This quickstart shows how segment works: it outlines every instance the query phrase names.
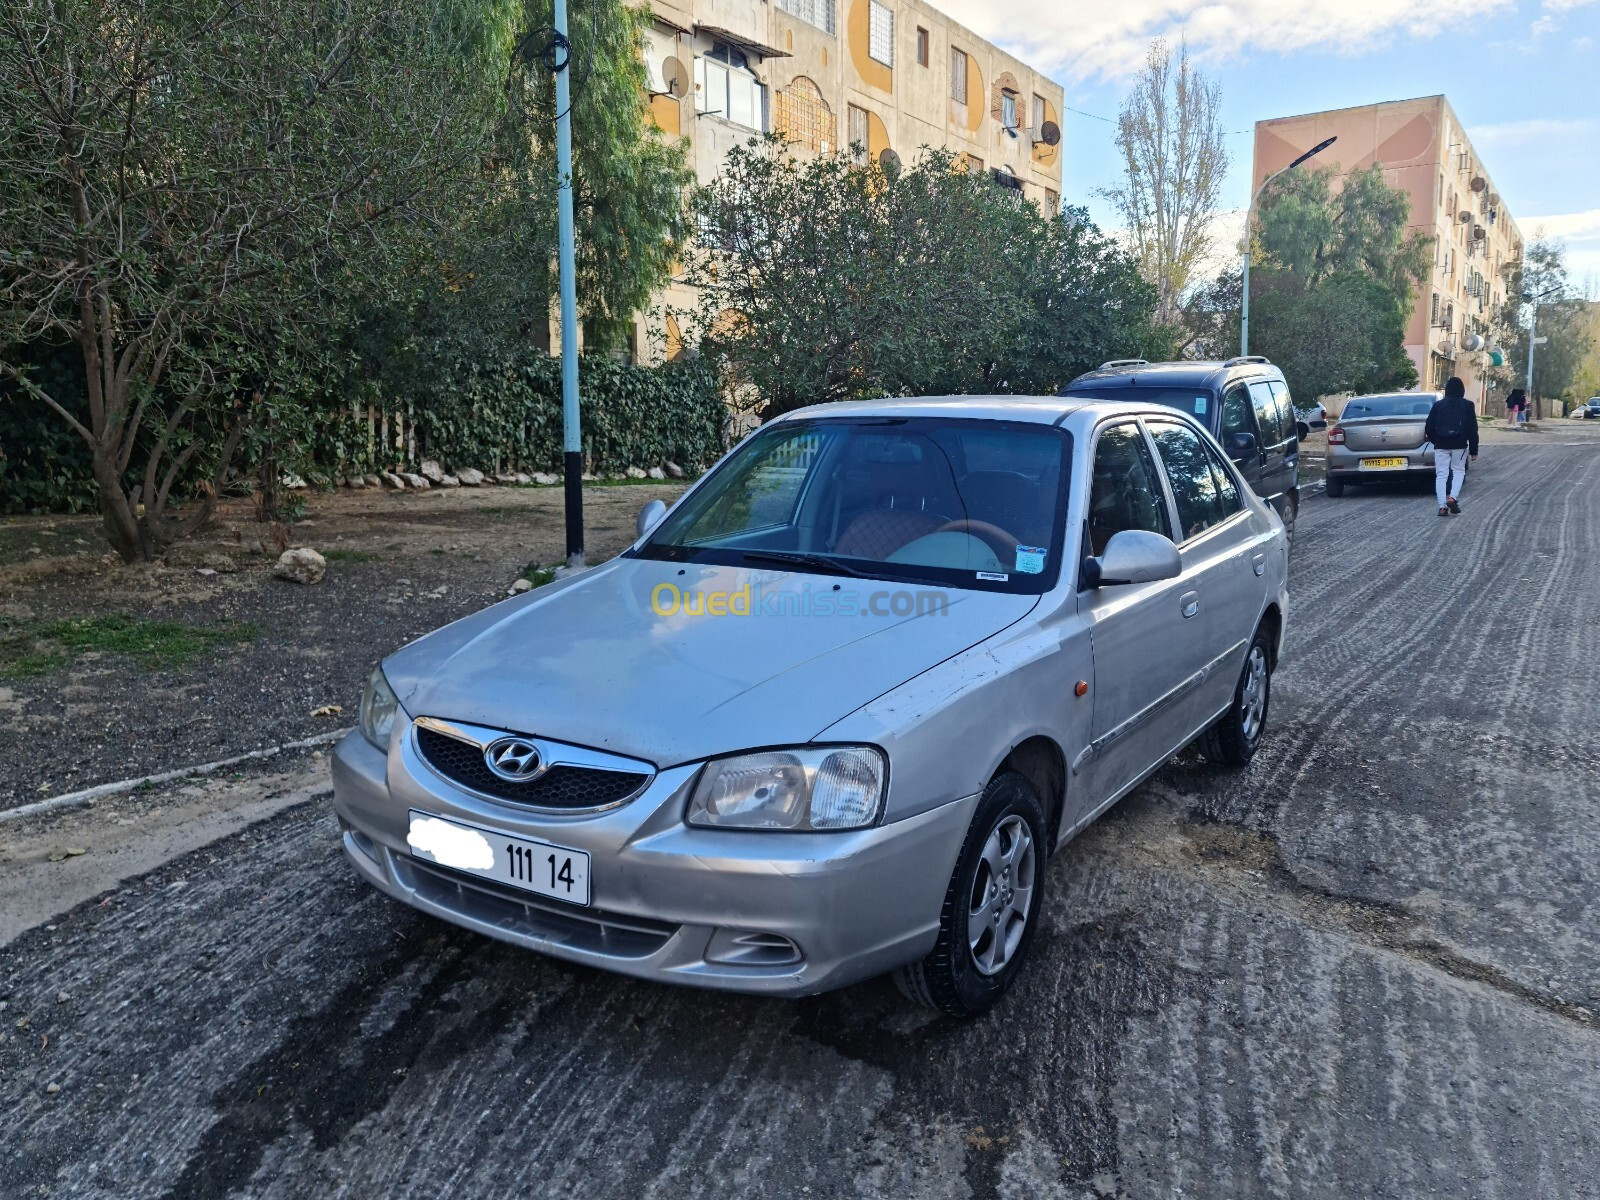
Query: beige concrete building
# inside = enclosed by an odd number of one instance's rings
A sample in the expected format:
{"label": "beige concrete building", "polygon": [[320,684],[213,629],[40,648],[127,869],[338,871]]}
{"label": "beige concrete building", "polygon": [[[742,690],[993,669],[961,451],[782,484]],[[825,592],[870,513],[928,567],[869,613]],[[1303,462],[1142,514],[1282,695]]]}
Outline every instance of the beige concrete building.
{"label": "beige concrete building", "polygon": [[1416,364],[1422,388],[1440,388],[1450,375],[1459,375],[1480,411],[1502,411],[1503,389],[1488,379],[1495,339],[1494,315],[1506,298],[1509,276],[1523,253],[1523,235],[1445,96],[1433,96],[1261,121],[1255,127],[1253,190],[1267,177],[1328,136],[1337,136],[1337,143],[1313,162],[1335,164],[1340,174],[1381,164],[1387,183],[1406,192],[1411,200],[1411,226],[1430,235],[1434,248],[1432,278],[1421,289],[1407,327],[1406,350]]}
{"label": "beige concrete building", "polygon": [[[1061,112],[1063,88],[919,0],[651,0],[654,23],[646,50],[653,118],[664,133],[687,140],[692,164],[702,182],[715,178],[729,149],[763,132],[781,133],[797,154],[824,154],[857,147],[860,161],[879,161],[891,153],[910,163],[922,146],[947,147],[965,157],[970,169],[989,171],[998,186],[1016,188],[1046,211],[1059,209],[1062,177]],[[640,330],[637,355],[642,361],[677,352],[682,345],[677,323],[658,316]],[[665,297],[668,308],[692,308],[693,293],[676,280]]]}

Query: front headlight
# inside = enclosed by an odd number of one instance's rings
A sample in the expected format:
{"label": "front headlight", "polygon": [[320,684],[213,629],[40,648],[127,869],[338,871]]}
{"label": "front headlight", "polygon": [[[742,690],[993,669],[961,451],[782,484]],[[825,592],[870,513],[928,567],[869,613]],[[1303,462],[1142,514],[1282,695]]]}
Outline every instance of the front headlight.
{"label": "front headlight", "polygon": [[687,823],[696,826],[741,829],[803,831],[856,829],[872,825],[880,814],[887,769],[882,753],[871,747],[821,747],[761,752],[708,762],[688,806]]}
{"label": "front headlight", "polygon": [[387,752],[399,701],[387,682],[380,665],[374,668],[369,678],[361,700],[360,709],[360,728],[365,737],[378,748]]}

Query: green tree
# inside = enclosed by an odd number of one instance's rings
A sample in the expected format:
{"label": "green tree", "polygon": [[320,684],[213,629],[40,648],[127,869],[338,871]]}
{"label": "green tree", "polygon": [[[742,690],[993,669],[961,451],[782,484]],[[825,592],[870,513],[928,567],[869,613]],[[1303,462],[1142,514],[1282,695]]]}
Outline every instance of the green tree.
{"label": "green tree", "polygon": [[1535,350],[1532,393],[1534,397],[1582,399],[1574,394],[1580,369],[1594,345],[1594,326],[1589,304],[1574,293],[1565,259],[1565,246],[1560,242],[1542,237],[1526,245],[1524,253],[1508,281],[1507,299],[1495,315],[1502,346],[1508,352],[1503,381],[1509,386],[1525,386],[1533,301],[1538,302],[1536,335],[1543,340]]}
{"label": "green tree", "polygon": [[1135,260],[1094,229],[1079,211],[1049,220],[1016,192],[994,186],[987,175],[959,170],[949,152],[928,150],[906,169],[856,166],[842,154],[798,161],[771,139],[731,151],[721,176],[696,201],[703,236],[690,262],[691,279],[700,287],[703,349],[721,363],[748,406],[770,415],[813,403],[886,394],[1027,393],[1050,391],[1107,357],[1144,353],[1164,344],[1152,321],[1156,290],[1139,277]]}
{"label": "green tree", "polygon": [[1349,173],[1335,191],[1336,166],[1303,169],[1281,175],[1263,194],[1252,233],[1255,260],[1262,265],[1252,272],[1251,345],[1283,368],[1291,386],[1306,398],[1342,391],[1377,391],[1415,386],[1416,368],[1404,350],[1405,325],[1418,290],[1430,267],[1430,243],[1427,234],[1409,227],[1410,198],[1384,181],[1380,166]]}
{"label": "green tree", "polygon": [[[106,535],[123,559],[148,558],[204,520],[248,425],[277,342],[265,331],[294,329],[333,295],[358,295],[426,255],[433,232],[471,205],[486,174],[480,168],[500,91],[485,57],[490,39],[464,46],[460,30],[475,28],[470,6],[426,0],[349,0],[332,6],[304,0],[0,0],[0,347],[61,337],[76,346],[84,365],[85,404],[53,395],[11,351],[0,359],[0,372],[63,421],[87,444]],[[183,474],[203,462],[212,476],[204,499],[174,521],[170,504]]]}

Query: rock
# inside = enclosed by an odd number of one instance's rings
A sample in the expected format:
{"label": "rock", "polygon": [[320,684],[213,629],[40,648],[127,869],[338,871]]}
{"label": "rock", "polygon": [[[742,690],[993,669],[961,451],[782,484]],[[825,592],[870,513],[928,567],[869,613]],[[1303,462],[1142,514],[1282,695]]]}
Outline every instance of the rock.
{"label": "rock", "polygon": [[61,1088],[59,1083],[51,1082],[46,1087],[45,1091],[49,1094],[55,1094],[60,1092]]}
{"label": "rock", "polygon": [[532,483],[532,477],[524,472],[516,472],[513,477],[513,481],[519,485],[526,485]]}
{"label": "rock", "polygon": [[546,486],[557,484],[561,482],[561,477],[550,473],[538,472],[533,475],[533,482],[539,485]]}
{"label": "rock", "polygon": [[59,991],[57,997],[57,1004],[63,1004],[68,1003],[71,997],[69,993],[65,991]]}
{"label": "rock", "polygon": [[381,478],[384,485],[394,490],[405,490],[407,485],[405,479],[398,474],[386,471],[381,473]]}
{"label": "rock", "polygon": [[457,477],[462,486],[473,487],[480,487],[484,481],[484,476],[481,471],[471,468],[466,468],[457,471]]}
{"label": "rock", "polygon": [[461,486],[460,481],[457,477],[449,474],[443,474],[438,482],[442,486],[448,488],[457,488]]}
{"label": "rock", "polygon": [[674,479],[681,479],[685,477],[685,472],[683,468],[674,462],[669,461],[664,464],[666,475]]}
{"label": "rock", "polygon": [[581,481],[597,481],[597,476],[590,472],[584,472],[581,476]]}
{"label": "rock", "polygon": [[252,555],[262,555],[265,549],[263,543],[258,539],[250,542],[247,547],[247,551]]}
{"label": "rock", "polygon": [[514,595],[524,593],[532,590],[533,584],[527,578],[519,578],[511,585],[510,594]]}
{"label": "rock", "polygon": [[203,558],[202,569],[222,574],[236,573],[238,569],[237,565],[231,557],[223,553],[210,553]]}
{"label": "rock", "polygon": [[663,469],[659,467],[653,467],[648,470],[647,474],[649,478],[657,480],[664,480],[666,475]]}
{"label": "rock", "polygon": [[304,479],[294,473],[284,474],[281,480],[281,486],[289,490],[303,490],[307,489],[308,485]]}
{"label": "rock", "polygon": [[312,584],[321,581],[326,571],[326,561],[320,553],[308,547],[288,549],[280,556],[274,568],[275,576],[297,583]]}
{"label": "rock", "polygon": [[419,467],[419,473],[431,483],[437,484],[442,482],[444,475],[443,469],[437,461],[429,459],[422,461]]}
{"label": "rock", "polygon": [[364,476],[353,475],[347,477],[344,482],[347,487],[354,489],[361,489],[367,487]]}
{"label": "rock", "polygon": [[399,473],[409,487],[416,490],[428,490],[431,486],[430,482],[421,474],[401,472]]}
{"label": "rock", "polygon": [[381,487],[382,483],[379,474],[367,474],[361,477],[367,487],[376,488]]}
{"label": "rock", "polygon": [[492,476],[494,482],[504,485],[511,485],[516,483],[516,477],[514,473],[502,473]]}
{"label": "rock", "polygon": [[635,466],[629,466],[625,472],[626,477],[632,479],[643,479],[648,477],[646,472],[642,469]]}

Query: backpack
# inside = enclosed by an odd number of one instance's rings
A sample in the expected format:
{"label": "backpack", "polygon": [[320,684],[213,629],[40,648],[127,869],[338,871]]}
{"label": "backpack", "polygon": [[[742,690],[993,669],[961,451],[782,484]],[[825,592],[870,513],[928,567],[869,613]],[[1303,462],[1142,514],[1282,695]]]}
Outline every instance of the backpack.
{"label": "backpack", "polygon": [[1466,406],[1464,402],[1447,399],[1440,402],[1434,418],[1434,443],[1441,445],[1451,443],[1465,445],[1468,439],[1468,432]]}

